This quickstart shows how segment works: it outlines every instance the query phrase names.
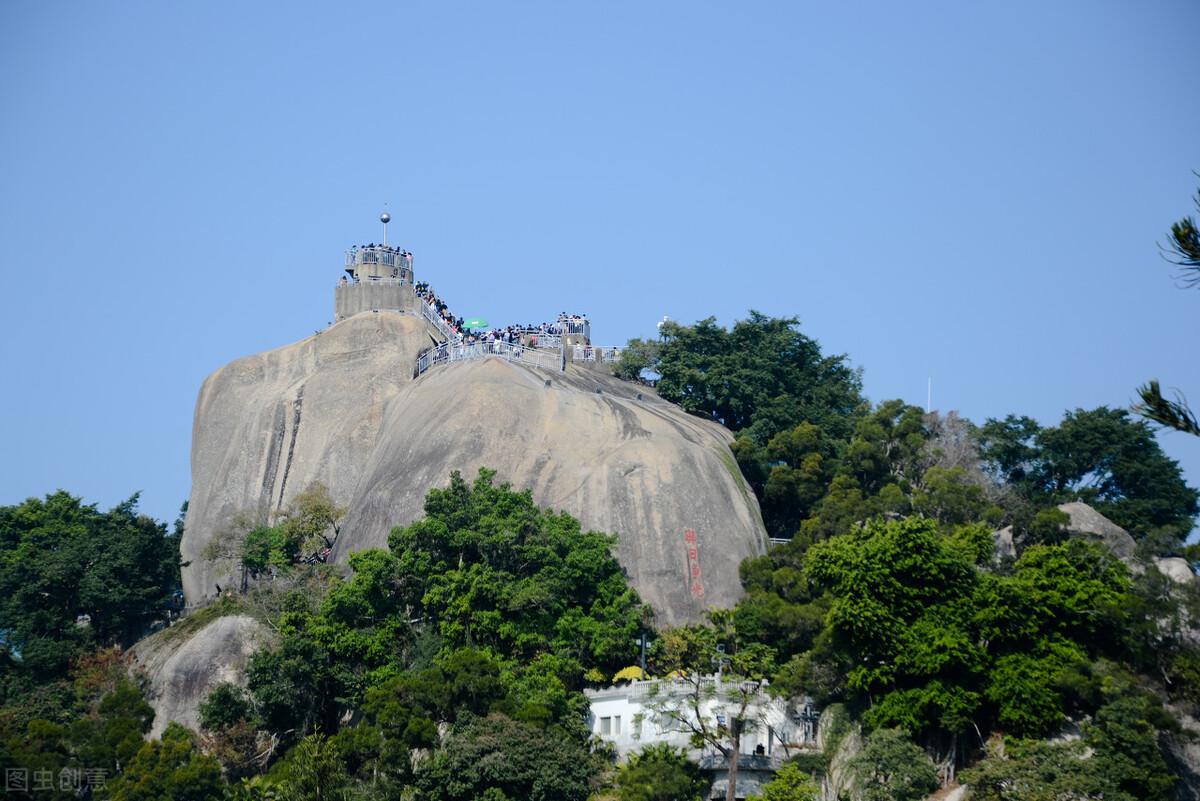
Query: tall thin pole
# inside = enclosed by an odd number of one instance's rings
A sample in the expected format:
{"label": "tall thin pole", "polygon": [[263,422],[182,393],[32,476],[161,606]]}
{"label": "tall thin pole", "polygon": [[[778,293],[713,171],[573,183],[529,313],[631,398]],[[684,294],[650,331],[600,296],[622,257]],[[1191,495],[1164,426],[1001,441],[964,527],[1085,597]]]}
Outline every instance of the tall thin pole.
{"label": "tall thin pole", "polygon": [[927,395],[927,399],[926,414],[931,413],[932,395],[932,380],[931,375],[928,380]]}

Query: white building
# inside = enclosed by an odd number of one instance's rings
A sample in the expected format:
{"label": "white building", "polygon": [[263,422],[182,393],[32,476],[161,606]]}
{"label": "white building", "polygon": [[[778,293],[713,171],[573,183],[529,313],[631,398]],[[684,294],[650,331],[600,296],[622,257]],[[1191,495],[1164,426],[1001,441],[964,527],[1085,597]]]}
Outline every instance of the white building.
{"label": "white building", "polygon": [[[720,797],[724,795],[725,758],[712,747],[697,748],[692,745],[690,724],[697,724],[697,708],[706,725],[712,729],[722,725],[742,707],[735,683],[721,680],[717,675],[679,679],[636,681],[597,690],[584,690],[590,702],[589,724],[594,735],[614,746],[621,760],[651,744],[666,743],[685,750],[689,757],[714,774],[714,793],[720,787]],[[746,709],[740,748],[738,797],[756,790],[784,760],[800,751],[816,749],[816,724],[819,714],[808,697],[794,703],[774,696],[760,689],[752,697]]]}

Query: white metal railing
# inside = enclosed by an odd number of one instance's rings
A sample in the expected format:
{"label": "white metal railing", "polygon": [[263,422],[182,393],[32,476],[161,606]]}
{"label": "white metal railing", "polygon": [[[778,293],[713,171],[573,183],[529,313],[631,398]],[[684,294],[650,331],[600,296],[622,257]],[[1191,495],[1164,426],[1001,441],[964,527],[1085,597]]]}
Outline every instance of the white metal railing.
{"label": "white metal railing", "polygon": [[563,334],[578,334],[590,341],[591,337],[590,322],[586,317],[572,320],[561,320],[557,323]]}
{"label": "white metal railing", "polygon": [[411,284],[411,275],[407,275],[402,272],[400,275],[394,277],[390,276],[362,276],[359,278],[348,280],[344,278],[339,280],[336,285],[340,287],[360,285],[361,284],[375,284],[398,285]]}
{"label": "white metal railing", "polygon": [[433,325],[449,341],[453,339],[456,335],[433,306],[422,298],[418,304],[422,316]]}
{"label": "white metal railing", "polygon": [[622,349],[618,347],[611,347],[576,345],[573,351],[573,361],[613,363],[619,360]]}
{"label": "white metal railing", "polygon": [[560,335],[554,334],[544,333],[536,331],[527,331],[523,332],[530,341],[536,341],[535,347],[547,349],[559,349],[562,344],[562,339]]}
{"label": "white metal railing", "polygon": [[561,353],[527,347],[517,343],[496,341],[467,344],[444,343],[421,354],[416,361],[415,373],[418,377],[431,367],[436,365],[459,361],[479,360],[490,357],[497,357],[543,369],[557,371],[562,371],[562,360]]}
{"label": "white metal railing", "polygon": [[400,249],[381,245],[377,246],[353,249],[347,252],[345,262],[347,268],[365,265],[382,265],[387,267],[402,268],[411,271],[412,267],[412,256],[403,254]]}

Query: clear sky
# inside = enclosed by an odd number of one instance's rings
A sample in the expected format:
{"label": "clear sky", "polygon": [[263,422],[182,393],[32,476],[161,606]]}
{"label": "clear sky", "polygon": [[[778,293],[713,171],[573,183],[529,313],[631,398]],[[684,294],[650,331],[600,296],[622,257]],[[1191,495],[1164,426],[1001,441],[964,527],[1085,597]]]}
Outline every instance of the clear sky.
{"label": "clear sky", "polygon": [[[190,491],[189,449],[194,401],[204,376],[234,358],[298,340],[327,324],[345,247],[379,238],[378,214],[388,203],[394,242],[415,252],[415,268],[459,313],[500,322],[545,320],[564,310],[588,313],[599,345],[651,334],[662,315],[688,322],[711,315],[728,324],[752,309],[801,318],[805,332],[864,368],[869,397],[923,403],[932,376],[934,406],[980,420],[1014,411],[1054,424],[1066,408],[1129,405],[1139,382],[1155,376],[1200,398],[1200,292],[1177,288],[1156,247],[1172,221],[1189,212],[1200,166],[1200,5],[1193,0],[1131,2],[895,3],[426,3],[68,2],[9,0],[0,4],[0,266],[3,278],[0,504],[63,488],[107,507],[140,489],[144,511],[169,520]],[[1162,445],[1200,484],[1200,439],[1164,433]]]}

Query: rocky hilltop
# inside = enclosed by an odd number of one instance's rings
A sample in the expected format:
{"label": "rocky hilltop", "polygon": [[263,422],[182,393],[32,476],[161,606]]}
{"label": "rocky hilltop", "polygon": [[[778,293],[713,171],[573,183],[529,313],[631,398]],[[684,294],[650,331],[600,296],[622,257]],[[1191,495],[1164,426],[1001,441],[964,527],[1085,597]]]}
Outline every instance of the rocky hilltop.
{"label": "rocky hilltop", "polygon": [[618,535],[618,557],[640,594],[655,608],[660,625],[695,620],[709,605],[731,606],[740,593],[738,566],[743,559],[763,552],[767,541],[756,501],[742,479],[728,447],[732,436],[717,424],[688,415],[641,386],[618,380],[599,370],[569,365],[565,372],[541,370],[497,358],[437,366],[414,380],[412,367],[419,352],[436,341],[434,329],[419,316],[385,311],[356,314],[303,341],[236,361],[216,371],[203,384],[195,411],[192,456],[193,484],[183,545],[184,590],[190,604],[202,601],[231,580],[227,570],[206,558],[212,540],[232,536],[237,515],[268,519],[313,482],[322,482],[348,513],[333,555],[338,561],[354,550],[385,546],[389,530],[421,517],[424,496],[431,488],[445,485],[452,469],[471,477],[481,465],[497,470],[498,479],[531,490],[536,503],[573,514],[585,527]]}

